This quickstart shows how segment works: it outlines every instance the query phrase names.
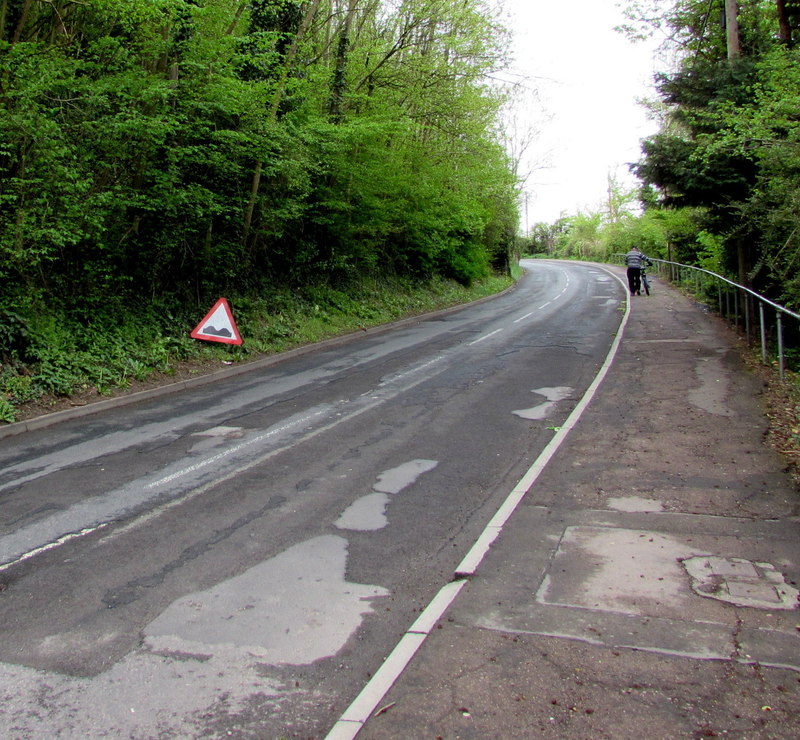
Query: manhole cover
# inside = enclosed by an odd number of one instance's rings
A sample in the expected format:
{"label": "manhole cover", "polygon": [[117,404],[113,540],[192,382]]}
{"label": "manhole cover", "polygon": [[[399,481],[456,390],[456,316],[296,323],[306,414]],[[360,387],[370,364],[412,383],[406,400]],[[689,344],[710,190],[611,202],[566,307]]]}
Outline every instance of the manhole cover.
{"label": "manhole cover", "polygon": [[786,583],[782,574],[772,564],[737,558],[724,558],[712,556],[699,556],[680,560],[692,580],[692,588],[697,594],[729,603],[734,605],[768,609],[797,609],[799,591]]}

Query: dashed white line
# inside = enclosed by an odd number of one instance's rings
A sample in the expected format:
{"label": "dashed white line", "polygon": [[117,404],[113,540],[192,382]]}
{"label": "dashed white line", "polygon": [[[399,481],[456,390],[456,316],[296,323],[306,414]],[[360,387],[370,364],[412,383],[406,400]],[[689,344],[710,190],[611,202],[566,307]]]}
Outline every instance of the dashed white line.
{"label": "dashed white line", "polygon": [[503,328],[499,328],[469,343],[468,342],[468,346],[472,346],[481,342],[503,331]]}
{"label": "dashed white line", "polygon": [[294,428],[300,427],[324,414],[326,408],[296,419],[289,423],[273,428],[250,439],[233,446],[213,456],[174,472],[162,478],[148,484],[145,488],[150,489],[156,488],[216,463],[225,458],[246,448]]}
{"label": "dashed white line", "polygon": [[41,553],[48,551],[77,538],[82,537],[102,529],[110,524],[106,522],[92,527],[85,528],[78,532],[70,533],[63,536],[54,541],[35,548],[21,555],[14,560],[6,563],[0,564],[0,572],[9,568],[14,565],[29,559]]}
{"label": "dashed white line", "polygon": [[[410,375],[417,374],[436,364],[445,359],[445,355],[442,354],[422,364],[414,367],[406,371],[395,374],[381,381],[377,386],[382,387],[391,383],[395,383],[400,380]],[[369,395],[375,392],[371,390],[362,395]]]}

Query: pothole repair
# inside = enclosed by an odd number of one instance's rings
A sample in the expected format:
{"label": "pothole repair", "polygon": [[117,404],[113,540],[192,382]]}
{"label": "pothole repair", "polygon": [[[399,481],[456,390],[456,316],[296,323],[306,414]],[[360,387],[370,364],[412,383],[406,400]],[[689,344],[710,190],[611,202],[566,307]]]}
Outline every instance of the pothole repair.
{"label": "pothole repair", "polygon": [[691,578],[691,587],[698,595],[718,600],[738,606],[768,609],[782,609],[787,610],[797,608],[800,591],[785,582],[784,577],[771,563],[755,562],[740,558],[725,558],[713,556],[698,556],[679,560]]}

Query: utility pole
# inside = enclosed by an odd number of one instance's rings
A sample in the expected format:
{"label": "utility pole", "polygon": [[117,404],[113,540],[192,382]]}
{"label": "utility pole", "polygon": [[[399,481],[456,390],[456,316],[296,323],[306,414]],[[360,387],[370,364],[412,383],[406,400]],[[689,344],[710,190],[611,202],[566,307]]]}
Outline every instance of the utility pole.
{"label": "utility pole", "polygon": [[525,191],[525,235],[527,238],[530,234],[528,214],[528,207],[529,195],[527,191]]}

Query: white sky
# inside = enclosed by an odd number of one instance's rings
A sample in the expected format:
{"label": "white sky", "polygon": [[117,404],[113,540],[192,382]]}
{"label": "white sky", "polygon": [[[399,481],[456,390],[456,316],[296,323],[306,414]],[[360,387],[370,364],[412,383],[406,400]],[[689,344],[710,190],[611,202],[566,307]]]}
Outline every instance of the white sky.
{"label": "white sky", "polygon": [[613,29],[624,20],[617,0],[504,0],[514,34],[515,61],[511,69],[512,79],[521,74],[529,78],[519,96],[516,138],[523,139],[526,127],[535,133],[533,142],[526,148],[520,169],[522,175],[530,173],[526,184],[527,210],[523,202],[520,230],[525,231],[539,221],[552,222],[563,214],[597,210],[605,200],[609,173],[623,185],[634,186],[636,182],[625,164],[640,159],[639,141],[658,130],[636,98],[653,98],[654,42],[634,44]]}

